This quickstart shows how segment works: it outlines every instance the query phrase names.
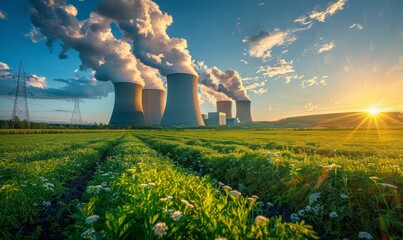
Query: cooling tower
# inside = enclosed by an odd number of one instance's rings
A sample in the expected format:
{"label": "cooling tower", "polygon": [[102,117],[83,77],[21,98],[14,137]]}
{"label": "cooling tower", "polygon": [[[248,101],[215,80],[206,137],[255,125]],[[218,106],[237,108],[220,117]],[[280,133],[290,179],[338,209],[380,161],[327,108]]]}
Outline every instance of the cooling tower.
{"label": "cooling tower", "polygon": [[217,112],[222,112],[226,114],[226,119],[232,118],[232,101],[218,101],[216,102],[217,108]]}
{"label": "cooling tower", "polygon": [[166,92],[164,90],[154,89],[144,89],[142,93],[142,102],[144,111],[145,123],[147,125],[160,125],[162,116],[164,112]]}
{"label": "cooling tower", "polygon": [[250,108],[251,104],[251,101],[249,100],[240,100],[236,101],[236,117],[239,119],[240,123],[247,123],[252,122],[251,112]]}
{"label": "cooling tower", "polygon": [[167,75],[167,83],[168,89],[166,107],[161,121],[161,125],[170,126],[186,125],[187,126],[204,126],[203,120],[201,116],[200,108],[198,102],[197,88],[198,78],[194,75],[183,73],[176,73]]}
{"label": "cooling tower", "polygon": [[142,104],[142,86],[138,84],[126,82],[114,82],[115,96],[115,101],[113,110],[110,121],[110,125],[121,126],[135,126],[144,125],[144,116]]}

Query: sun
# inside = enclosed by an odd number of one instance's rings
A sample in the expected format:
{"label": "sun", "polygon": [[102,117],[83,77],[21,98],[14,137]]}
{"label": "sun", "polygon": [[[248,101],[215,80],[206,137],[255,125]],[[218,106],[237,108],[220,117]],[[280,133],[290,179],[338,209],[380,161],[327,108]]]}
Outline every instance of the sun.
{"label": "sun", "polygon": [[375,107],[373,107],[369,109],[368,112],[369,114],[373,116],[377,116],[379,113],[379,109]]}

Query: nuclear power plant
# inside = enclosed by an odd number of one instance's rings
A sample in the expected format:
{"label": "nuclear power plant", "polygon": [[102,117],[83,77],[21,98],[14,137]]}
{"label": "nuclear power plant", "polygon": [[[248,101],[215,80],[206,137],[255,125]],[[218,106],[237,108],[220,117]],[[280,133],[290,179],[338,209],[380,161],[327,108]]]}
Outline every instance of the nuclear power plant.
{"label": "nuclear power plant", "polygon": [[232,118],[232,101],[218,101],[216,102],[217,108],[217,112],[221,112],[226,114],[226,119],[228,119]]}
{"label": "nuclear power plant", "polygon": [[144,125],[144,115],[142,103],[142,86],[138,84],[129,82],[114,82],[115,97],[115,101],[113,111],[110,120],[110,125],[119,126],[140,126]]}
{"label": "nuclear power plant", "polygon": [[167,86],[168,86],[166,107],[161,121],[161,125],[168,126],[178,126],[182,125],[189,126],[205,126],[202,118],[198,101],[197,88],[198,81],[198,77],[190,74],[184,73],[175,73],[167,75]]}
{"label": "nuclear power plant", "polygon": [[239,119],[240,123],[248,123],[252,122],[251,111],[251,101],[249,100],[240,100],[236,101],[236,117]]}
{"label": "nuclear power plant", "polygon": [[164,112],[165,106],[165,100],[166,94],[165,90],[155,89],[144,89],[142,93],[142,103],[144,111],[145,120],[145,124],[148,125],[160,125],[162,117]]}
{"label": "nuclear power plant", "polygon": [[125,82],[118,82],[114,83],[115,95],[115,101],[110,124],[116,126],[135,126],[152,125],[175,126],[204,126],[205,124],[212,125],[230,125],[239,123],[248,123],[252,122],[251,111],[251,100],[240,100],[236,101],[236,118],[232,118],[232,101],[217,101],[217,113],[211,113],[203,119],[199,105],[197,92],[198,77],[191,74],[183,73],[175,73],[167,75],[168,91],[157,89],[144,89],[140,84]]}

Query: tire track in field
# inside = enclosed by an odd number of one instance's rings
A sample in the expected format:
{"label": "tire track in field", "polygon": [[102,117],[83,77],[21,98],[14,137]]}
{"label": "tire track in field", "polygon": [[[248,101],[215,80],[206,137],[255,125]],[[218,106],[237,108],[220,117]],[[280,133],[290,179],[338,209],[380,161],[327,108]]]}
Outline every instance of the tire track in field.
{"label": "tire track in field", "polygon": [[95,172],[97,164],[103,163],[110,155],[110,151],[120,142],[121,137],[114,141],[100,154],[99,161],[81,171],[79,176],[78,176],[72,181],[66,184],[67,191],[52,199],[51,204],[46,210],[46,211],[39,214],[39,222],[34,224],[29,225],[19,230],[18,234],[24,236],[30,236],[38,226],[41,228],[41,233],[38,239],[67,239],[69,236],[64,235],[64,231],[70,225],[74,223],[74,220],[70,217],[74,212],[76,208],[71,203],[82,198],[82,196],[88,184],[92,179]]}

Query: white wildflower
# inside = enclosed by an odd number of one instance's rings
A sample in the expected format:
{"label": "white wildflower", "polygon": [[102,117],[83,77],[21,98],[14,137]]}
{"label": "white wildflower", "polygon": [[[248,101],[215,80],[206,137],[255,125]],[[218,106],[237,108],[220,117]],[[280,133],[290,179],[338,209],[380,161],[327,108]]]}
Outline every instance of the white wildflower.
{"label": "white wildflower", "polygon": [[309,205],[310,205],[315,202],[320,198],[320,193],[314,193],[310,195],[309,198]]}
{"label": "white wildflower", "polygon": [[329,217],[332,218],[337,218],[338,216],[337,212],[333,211],[334,212],[330,212]]}
{"label": "white wildflower", "polygon": [[96,222],[99,218],[99,216],[97,215],[94,215],[87,217],[85,221],[87,225],[92,224],[90,223]]}
{"label": "white wildflower", "polygon": [[274,206],[274,204],[270,202],[268,202],[267,201],[266,206],[270,207]]}
{"label": "white wildflower", "polygon": [[240,183],[239,185],[238,183],[238,187],[239,191],[243,191],[247,188],[246,187],[245,185]]}
{"label": "white wildflower", "polygon": [[369,240],[373,239],[372,235],[369,233],[364,231],[360,231],[358,234],[358,238],[362,239],[366,239]]}
{"label": "white wildflower", "polygon": [[394,185],[387,183],[377,183],[380,185],[386,188],[392,188],[397,189],[398,187]]}
{"label": "white wildflower", "polygon": [[333,164],[325,166],[322,167],[327,168],[331,170],[331,169],[336,168],[341,168],[341,166],[339,165],[337,165],[333,163]]}
{"label": "white wildflower", "polygon": [[167,234],[168,227],[165,222],[160,222],[156,224],[153,228],[154,232],[157,236],[161,238],[165,235]]}
{"label": "white wildflower", "polygon": [[180,211],[176,211],[172,213],[171,218],[175,221],[179,221],[183,216]]}
{"label": "white wildflower", "polygon": [[256,204],[261,207],[265,206],[264,205],[264,202],[262,201],[258,201]]}
{"label": "white wildflower", "polygon": [[194,208],[194,205],[190,204],[187,200],[181,199],[181,202],[185,204],[186,204],[186,206],[190,208]]}
{"label": "white wildflower", "polygon": [[103,189],[107,192],[110,192],[111,189],[108,187],[107,187]]}
{"label": "white wildflower", "polygon": [[300,216],[304,216],[305,211],[302,209],[300,211],[299,209],[298,215]]}
{"label": "white wildflower", "polygon": [[100,176],[109,176],[109,173],[104,173]]}
{"label": "white wildflower", "polygon": [[152,182],[148,183],[147,182],[147,186],[150,186],[148,187],[152,186],[156,186],[156,184]]}
{"label": "white wildflower", "polygon": [[343,199],[347,199],[350,197],[346,194],[342,193],[341,195],[340,193],[340,197]]}
{"label": "white wildflower", "polygon": [[323,205],[318,204],[316,205],[312,208],[313,212],[317,215],[320,213],[322,213],[323,209]]}
{"label": "white wildflower", "polygon": [[300,220],[299,216],[297,215],[299,214],[294,213],[293,212],[290,216],[291,221],[295,222]]}
{"label": "white wildflower", "polygon": [[310,206],[306,206],[305,209],[306,212],[310,212],[312,210]]}
{"label": "white wildflower", "polygon": [[42,201],[42,205],[45,207],[49,207],[51,204],[51,202],[49,201]]}
{"label": "white wildflower", "polygon": [[86,236],[90,236],[94,234],[95,232],[96,231],[92,228],[91,228],[87,230],[82,233],[81,234],[82,237]]}
{"label": "white wildflower", "polygon": [[168,210],[164,210],[163,213],[171,213],[175,211],[171,209],[166,209]]}
{"label": "white wildflower", "polygon": [[53,188],[55,187],[54,184],[47,182],[43,184],[42,187],[47,188],[45,189],[53,191],[54,189]]}
{"label": "white wildflower", "polygon": [[236,190],[233,190],[229,192],[229,195],[237,197],[242,195],[241,192],[240,192]]}
{"label": "white wildflower", "polygon": [[107,186],[107,182],[102,182],[101,185],[102,187],[106,187]]}
{"label": "white wildflower", "polygon": [[261,215],[257,216],[255,219],[255,223],[261,224],[259,223],[264,223],[268,222],[268,219],[265,217]]}

